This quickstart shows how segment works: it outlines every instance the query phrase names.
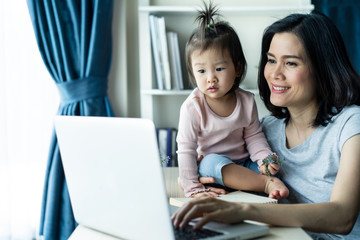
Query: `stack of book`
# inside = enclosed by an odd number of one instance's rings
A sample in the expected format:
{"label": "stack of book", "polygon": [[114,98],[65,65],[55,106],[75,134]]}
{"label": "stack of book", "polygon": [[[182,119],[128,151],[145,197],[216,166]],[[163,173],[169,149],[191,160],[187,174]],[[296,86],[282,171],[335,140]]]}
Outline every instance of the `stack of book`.
{"label": "stack of book", "polygon": [[178,90],[183,90],[184,88],[181,65],[181,60],[179,47],[178,34],[175,32],[166,32],[165,18],[161,16],[150,15],[149,18],[151,39],[155,71],[156,74],[157,88],[161,90],[169,90],[173,89]]}
{"label": "stack of book", "polygon": [[173,128],[158,128],[156,129],[157,133],[157,137],[162,166],[165,167],[174,167],[178,166],[177,159],[177,153],[176,155],[177,147],[176,138],[177,134],[177,130]]}

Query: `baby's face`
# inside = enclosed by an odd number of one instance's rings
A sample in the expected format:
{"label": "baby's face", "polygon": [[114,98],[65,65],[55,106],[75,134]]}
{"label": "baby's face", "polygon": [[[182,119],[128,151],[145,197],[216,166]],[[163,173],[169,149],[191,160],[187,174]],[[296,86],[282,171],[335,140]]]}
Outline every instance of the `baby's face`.
{"label": "baby's face", "polygon": [[235,79],[239,74],[236,70],[235,66],[233,62],[230,54],[228,50],[223,50],[225,51],[210,48],[204,51],[197,50],[192,53],[191,57],[192,69],[193,73],[198,89],[208,97],[213,98],[221,98],[226,95],[233,86]]}

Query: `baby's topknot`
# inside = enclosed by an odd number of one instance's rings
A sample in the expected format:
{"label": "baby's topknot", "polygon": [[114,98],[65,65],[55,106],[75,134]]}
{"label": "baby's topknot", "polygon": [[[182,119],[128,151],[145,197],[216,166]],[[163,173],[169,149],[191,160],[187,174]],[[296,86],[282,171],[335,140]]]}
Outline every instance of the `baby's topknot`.
{"label": "baby's topknot", "polygon": [[207,5],[205,1],[203,1],[204,5],[204,9],[202,9],[198,10],[198,15],[194,21],[198,21],[200,26],[199,26],[202,31],[201,37],[204,38],[206,33],[214,32],[216,35],[216,26],[215,17],[219,17],[220,15],[218,11],[218,9],[210,0],[208,4]]}

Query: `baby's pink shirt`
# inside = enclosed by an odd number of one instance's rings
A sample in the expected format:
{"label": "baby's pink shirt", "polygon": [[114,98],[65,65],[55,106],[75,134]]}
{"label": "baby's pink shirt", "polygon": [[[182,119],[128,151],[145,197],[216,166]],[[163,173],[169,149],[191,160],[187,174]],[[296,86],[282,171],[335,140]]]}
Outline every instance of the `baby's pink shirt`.
{"label": "baby's pink shirt", "polygon": [[208,191],[199,181],[197,158],[201,155],[205,156],[211,153],[225,155],[233,161],[245,161],[249,157],[260,166],[264,158],[272,152],[263,133],[258,117],[257,109],[253,94],[249,92],[239,89],[235,91],[237,101],[236,106],[233,112],[230,116],[224,117],[219,116],[212,111],[205,100],[204,94],[196,88],[194,90],[181,106],[178,133],[177,137],[178,149],[177,153],[180,173],[179,174],[182,186],[184,188],[185,196],[189,197],[193,194],[200,192]]}

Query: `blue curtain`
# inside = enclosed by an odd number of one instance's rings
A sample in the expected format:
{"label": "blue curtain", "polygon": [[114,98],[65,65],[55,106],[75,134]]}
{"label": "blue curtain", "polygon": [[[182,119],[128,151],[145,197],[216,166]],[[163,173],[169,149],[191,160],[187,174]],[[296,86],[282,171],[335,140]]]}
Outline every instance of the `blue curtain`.
{"label": "blue curtain", "polygon": [[360,0],[312,0],[316,10],[320,11],[329,17],[337,26],[344,40],[347,50],[349,56],[354,66],[358,73],[360,73],[360,14]]}
{"label": "blue curtain", "polygon": [[[59,90],[61,101],[58,111],[58,115],[107,116],[114,116],[107,95],[108,73],[111,65],[113,0],[26,0],[33,25],[38,46],[44,62]],[[44,187],[40,227],[40,234],[47,240],[67,239],[75,228],[77,224],[74,219],[65,179],[55,131],[51,141]]]}

